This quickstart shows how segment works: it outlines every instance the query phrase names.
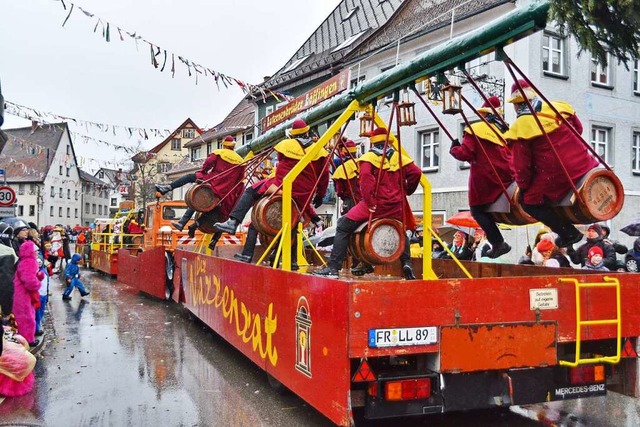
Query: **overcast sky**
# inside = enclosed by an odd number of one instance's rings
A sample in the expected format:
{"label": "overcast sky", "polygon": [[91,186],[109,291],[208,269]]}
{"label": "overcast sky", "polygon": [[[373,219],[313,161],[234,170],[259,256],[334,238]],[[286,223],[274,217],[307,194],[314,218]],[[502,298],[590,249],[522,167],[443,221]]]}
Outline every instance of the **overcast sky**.
{"label": "overcast sky", "polygon": [[[0,0],[0,79],[4,99],[39,110],[98,123],[148,128],[175,129],[189,116],[202,128],[212,127],[221,121],[242,97],[242,91],[236,87],[218,90],[212,79],[199,79],[198,85],[188,76],[186,67],[176,60],[176,76],[172,80],[168,65],[162,74],[152,66],[148,45],[125,36],[125,41],[120,40],[115,27],[140,35],[147,41],[206,67],[249,83],[257,84],[266,76],[274,73],[287,61],[338,4],[340,0],[314,0],[307,2],[296,0],[236,0],[232,1],[192,0],[77,0],[75,4],[96,16],[89,19],[76,7],[63,29],[71,3],[65,0],[66,12],[59,0]],[[83,143],[73,136],[82,169],[95,170],[98,163],[87,159],[121,160],[127,155],[97,142]],[[72,131],[128,146],[137,146],[138,138],[130,138],[124,132],[114,136],[71,124]],[[104,42],[100,31],[93,33],[98,18],[111,23],[111,43]],[[3,129],[31,125],[26,121],[6,114]],[[143,142],[145,149],[156,145],[161,139]]]}

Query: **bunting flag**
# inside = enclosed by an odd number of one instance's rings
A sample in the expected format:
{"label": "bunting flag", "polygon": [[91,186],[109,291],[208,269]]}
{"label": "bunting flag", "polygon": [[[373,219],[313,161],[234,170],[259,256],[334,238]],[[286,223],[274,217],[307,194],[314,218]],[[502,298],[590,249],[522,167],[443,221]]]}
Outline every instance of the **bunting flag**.
{"label": "bunting flag", "polygon": [[[132,39],[138,47],[138,40],[149,45],[150,62],[153,67],[161,72],[165,72],[165,68],[170,55],[171,65],[169,71],[174,79],[176,70],[176,63],[175,58],[186,67],[187,75],[194,78],[196,85],[199,80],[199,75],[211,78],[219,90],[221,82],[225,88],[236,86],[240,88],[245,95],[256,98],[255,94],[259,93],[265,101],[270,95],[279,100],[278,95],[288,99],[283,94],[246,82],[219,72],[199,64],[185,57],[169,51],[143,38],[135,32],[129,32],[114,24],[103,19],[73,3],[67,2],[70,6],[62,24],[63,29],[76,9],[80,10],[87,19],[95,20],[93,33],[101,33],[103,39],[107,42],[111,42],[111,29],[115,27],[120,41],[125,41],[125,35]],[[63,9],[67,12],[67,5],[64,0],[53,0],[61,3]]]}

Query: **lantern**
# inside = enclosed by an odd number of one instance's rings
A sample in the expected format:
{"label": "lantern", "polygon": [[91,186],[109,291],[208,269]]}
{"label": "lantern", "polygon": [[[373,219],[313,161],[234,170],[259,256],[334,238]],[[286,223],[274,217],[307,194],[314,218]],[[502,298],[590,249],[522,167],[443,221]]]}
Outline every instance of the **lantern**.
{"label": "lantern", "polygon": [[449,82],[442,86],[443,114],[456,114],[462,112],[462,86]]}
{"label": "lantern", "polygon": [[409,126],[414,125],[417,123],[415,119],[415,103],[409,101],[409,93],[407,89],[404,89],[401,98],[401,102],[397,105],[398,123],[401,126]]}
{"label": "lantern", "polygon": [[372,134],[374,126],[374,116],[373,111],[366,110],[360,117],[360,129],[359,136],[364,137],[368,137]]}

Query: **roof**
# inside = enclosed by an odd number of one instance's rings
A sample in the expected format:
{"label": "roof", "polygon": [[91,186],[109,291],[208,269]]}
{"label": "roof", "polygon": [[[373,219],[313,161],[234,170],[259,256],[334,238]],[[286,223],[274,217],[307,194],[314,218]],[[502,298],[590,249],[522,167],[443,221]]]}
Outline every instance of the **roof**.
{"label": "roof", "polygon": [[173,163],[170,170],[164,173],[169,177],[183,174],[189,172],[194,172],[200,170],[205,160],[204,158],[198,159],[192,162],[190,156],[184,156],[179,162]]}
{"label": "roof", "polygon": [[[4,168],[8,182],[40,182],[44,181],[64,133],[70,134],[66,123],[56,123],[39,126],[35,128],[29,127],[4,130],[9,138],[0,154],[0,167]],[[74,155],[74,164],[76,164]]]}
{"label": "roof", "polygon": [[104,182],[87,172],[86,172],[78,167],[79,176],[81,181],[85,181],[93,183],[99,185],[104,186],[108,186],[109,184],[105,182]]}
{"label": "roof", "polygon": [[189,124],[196,130],[200,133],[203,131],[189,118],[188,118],[179,126],[166,138],[162,142],[158,144],[149,151],[151,153],[156,153],[160,151],[165,145],[175,138],[177,134]]}
{"label": "roof", "polygon": [[290,59],[286,62],[282,68],[263,84],[266,88],[276,88],[294,80],[298,81],[302,78],[309,81],[316,79],[327,72],[331,72],[331,65],[341,59],[346,55],[371,32],[385,23],[394,13],[403,2],[403,0],[342,0],[339,4]]}
{"label": "roof", "polygon": [[394,44],[401,38],[405,42],[440,28],[451,24],[451,10],[455,8],[454,18],[456,22],[460,21],[497,6],[506,3],[514,3],[514,0],[406,0],[392,17],[375,31],[371,33],[346,55],[345,61],[364,56],[384,47]]}
{"label": "roof", "polygon": [[209,130],[183,145],[187,148],[201,145],[204,143],[235,134],[253,127],[255,119],[255,106],[248,98],[243,98],[231,111],[220,124]]}

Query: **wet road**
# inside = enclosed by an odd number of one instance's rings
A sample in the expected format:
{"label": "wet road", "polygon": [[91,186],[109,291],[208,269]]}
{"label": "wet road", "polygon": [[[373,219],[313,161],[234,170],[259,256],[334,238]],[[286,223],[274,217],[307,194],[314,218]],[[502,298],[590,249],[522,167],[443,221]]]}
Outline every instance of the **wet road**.
{"label": "wet road", "polygon": [[[4,400],[0,405],[0,426],[302,426],[329,426],[334,424],[292,394],[278,394],[270,388],[262,371],[203,325],[196,321],[179,305],[156,300],[135,294],[131,288],[97,274],[85,272],[84,279],[92,294],[82,300],[76,290],[70,303],[61,301],[62,287],[56,279],[52,281],[46,344],[36,367],[36,387],[32,393],[23,397]],[[466,426],[529,426],[540,425],[508,410],[502,410],[448,415],[370,423],[374,426]],[[561,422],[555,425],[638,425],[638,408],[631,398],[631,407],[619,409],[617,423],[606,424],[575,423],[574,410],[536,405],[521,409],[521,413],[537,420],[540,413],[562,416],[567,423]]]}

